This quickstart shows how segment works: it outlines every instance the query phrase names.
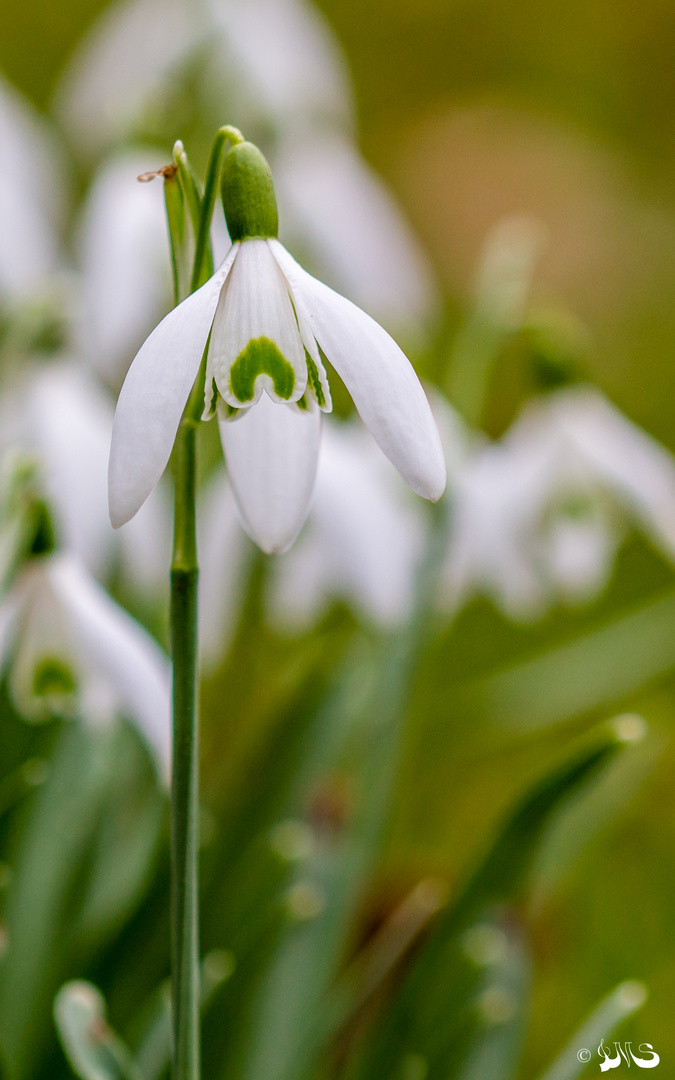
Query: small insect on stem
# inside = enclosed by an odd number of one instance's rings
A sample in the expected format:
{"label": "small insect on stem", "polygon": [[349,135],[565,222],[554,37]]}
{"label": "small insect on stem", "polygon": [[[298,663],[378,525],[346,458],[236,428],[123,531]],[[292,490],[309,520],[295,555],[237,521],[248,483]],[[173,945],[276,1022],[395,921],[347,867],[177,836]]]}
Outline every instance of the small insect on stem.
{"label": "small insect on stem", "polygon": [[171,163],[156,170],[145,172],[141,174],[137,177],[137,181],[145,183],[148,182],[161,175],[165,179],[170,179],[175,175],[178,170],[178,166],[174,163]]}

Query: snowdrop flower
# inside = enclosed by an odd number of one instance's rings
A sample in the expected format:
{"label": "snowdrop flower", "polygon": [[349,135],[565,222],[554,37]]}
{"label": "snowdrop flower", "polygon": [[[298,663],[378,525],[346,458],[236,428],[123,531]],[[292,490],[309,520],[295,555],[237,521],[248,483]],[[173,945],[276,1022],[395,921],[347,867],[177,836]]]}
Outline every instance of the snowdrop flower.
{"label": "snowdrop flower", "polygon": [[170,552],[170,516],[163,490],[158,489],[128,529],[116,535],[111,528],[107,505],[106,479],[114,410],[109,397],[82,366],[70,361],[54,361],[46,365],[25,370],[18,384],[0,398],[0,443],[5,451],[11,447],[36,456],[40,462],[42,478],[58,534],[65,548],[82,560],[98,578],[105,577],[120,553],[123,568],[135,587],[149,593],[155,591],[164,575]]}
{"label": "snowdrop flower", "polygon": [[499,443],[480,445],[456,476],[453,495],[455,505],[453,529],[443,575],[446,600],[455,609],[474,591],[490,593],[511,618],[533,618],[541,615],[555,598],[576,602],[593,598],[605,586],[627,522],[640,527],[669,558],[675,558],[675,460],[669,452],[629,420],[596,389],[578,385],[533,400]]}
{"label": "snowdrop flower", "polygon": [[343,600],[372,623],[386,629],[400,625],[412,611],[416,571],[424,549],[426,530],[421,513],[390,464],[361,428],[353,423],[337,423],[325,426],[316,483],[308,519],[296,545],[273,565],[272,590],[272,618],[278,626],[303,630],[315,620],[332,600]]}
{"label": "snowdrop flower", "polygon": [[172,292],[167,257],[166,215],[163,200],[145,185],[135,182],[138,175],[161,162],[153,163],[154,153],[137,150],[115,156],[99,170],[88,193],[79,229],[80,301],[77,340],[78,353],[89,360],[106,382],[118,389],[127,371],[130,359],[168,304]]}
{"label": "snowdrop flower", "polygon": [[133,720],[156,762],[163,778],[168,779],[170,752],[170,677],[168,660],[149,635],[96,584],[73,554],[53,553],[28,559],[0,606],[0,665],[9,669],[9,687],[18,711],[28,719],[46,719],[52,714],[77,715],[94,724],[104,724],[123,714]]}
{"label": "snowdrop flower", "polygon": [[3,164],[0,177],[0,298],[21,299],[43,285],[47,277],[57,269],[58,260],[56,232],[61,206],[62,184],[60,175],[58,150],[46,125],[12,87],[0,75],[0,143],[3,148]]}
{"label": "snowdrop flower", "polygon": [[175,308],[151,334],[132,364],[119,398],[113,433],[109,471],[109,499],[112,524],[117,528],[133,517],[156,484],[169,459],[175,435],[207,342],[205,419],[217,411],[225,455],[242,522],[251,536],[267,552],[289,548],[305,519],[314,483],[320,436],[320,413],[331,409],[328,381],[319,349],[327,356],[347,387],[366,426],[411,487],[426,498],[438,500],[445,486],[445,468],[440,441],[425,394],[408,360],[388,334],[363,311],[304,271],[277,240],[277,213],[271,174],[263,157],[254,145],[242,141],[227,153],[222,172],[223,203],[232,246],[223,263],[206,284]]}

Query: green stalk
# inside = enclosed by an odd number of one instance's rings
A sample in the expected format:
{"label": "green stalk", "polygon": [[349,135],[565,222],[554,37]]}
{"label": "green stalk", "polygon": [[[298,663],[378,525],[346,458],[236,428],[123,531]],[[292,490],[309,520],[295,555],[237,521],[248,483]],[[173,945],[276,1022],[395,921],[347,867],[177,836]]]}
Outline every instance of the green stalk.
{"label": "green stalk", "polygon": [[174,544],[171,572],[171,648],[173,664],[173,755],[171,801],[172,885],[172,994],[174,1047],[173,1080],[198,1080],[200,1072],[199,1029],[199,1001],[200,997],[198,907],[199,794],[199,731],[197,701],[197,653],[198,649],[197,608],[198,569],[196,545],[196,425],[185,419],[178,430],[173,458],[175,497]]}
{"label": "green stalk", "polygon": [[[172,1080],[200,1080],[200,1023],[199,884],[199,724],[197,690],[198,662],[198,569],[196,535],[196,454],[199,377],[178,429],[172,457],[174,484],[174,534],[170,597],[170,629],[173,670],[173,734],[171,804],[172,963],[171,968],[173,1045]],[[176,302],[200,285],[211,265],[209,230],[214,198],[203,201],[181,143],[174,149],[176,166],[164,172],[165,194]],[[189,246],[185,217],[186,205],[197,242],[189,287],[179,269],[184,266]],[[217,180],[217,175],[208,177],[214,190]],[[216,156],[216,166],[220,164],[221,151]]]}
{"label": "green stalk", "polygon": [[226,141],[234,144],[244,141],[239,130],[228,125],[219,129],[214,139],[208,161],[204,193],[199,227],[196,231],[196,243],[193,273],[191,283],[191,293],[206,281],[213,271],[213,260],[209,241],[211,220],[215,204],[222,157]]}

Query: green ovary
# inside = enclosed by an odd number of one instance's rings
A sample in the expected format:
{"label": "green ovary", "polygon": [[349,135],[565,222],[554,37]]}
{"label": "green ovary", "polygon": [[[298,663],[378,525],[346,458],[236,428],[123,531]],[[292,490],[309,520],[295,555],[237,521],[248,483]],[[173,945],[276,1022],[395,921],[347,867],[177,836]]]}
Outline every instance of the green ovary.
{"label": "green ovary", "polygon": [[36,666],[33,675],[33,692],[36,697],[49,697],[57,695],[69,696],[75,692],[77,688],[76,680],[70,668],[57,657],[43,657]]}
{"label": "green ovary", "polygon": [[278,397],[288,400],[293,392],[295,384],[295,373],[292,366],[285,358],[275,343],[265,336],[250,340],[234,362],[230,371],[230,389],[237,400],[243,403],[251,400],[254,396],[256,379],[263,373],[272,379],[274,390]]}

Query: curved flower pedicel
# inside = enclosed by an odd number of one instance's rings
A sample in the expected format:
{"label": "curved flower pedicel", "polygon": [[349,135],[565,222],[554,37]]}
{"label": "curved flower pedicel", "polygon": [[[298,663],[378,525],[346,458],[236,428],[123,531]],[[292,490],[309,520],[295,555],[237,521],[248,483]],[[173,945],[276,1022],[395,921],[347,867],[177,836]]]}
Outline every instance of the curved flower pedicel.
{"label": "curved flower pedicel", "polygon": [[257,147],[243,141],[232,147],[225,160],[222,176],[223,204],[233,247],[209,281],[175,308],[149,337],[134,360],[120,395],[114,426],[109,469],[109,499],[112,524],[117,528],[134,516],[159,479],[169,459],[179,422],[197,375],[207,341],[204,420],[217,413],[231,481],[244,527],[264,551],[281,551],[291,546],[306,516],[316,473],[322,412],[332,409],[323,353],[332,364],[350,392],[361,418],[412,489],[426,498],[437,501],[445,487],[445,467],[439,436],[424,392],[407,358],[387,333],[365,313],[303,270],[277,239],[277,211],[270,169]]}

